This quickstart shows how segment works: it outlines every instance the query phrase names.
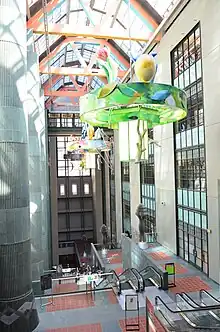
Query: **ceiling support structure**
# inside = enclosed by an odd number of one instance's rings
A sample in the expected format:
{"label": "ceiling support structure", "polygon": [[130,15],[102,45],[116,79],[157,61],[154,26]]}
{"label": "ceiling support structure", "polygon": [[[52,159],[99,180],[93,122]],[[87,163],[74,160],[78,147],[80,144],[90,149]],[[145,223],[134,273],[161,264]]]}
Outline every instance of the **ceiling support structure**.
{"label": "ceiling support structure", "polygon": [[[151,37],[153,33],[138,35],[134,34],[128,35],[126,31],[119,32],[113,28],[104,29],[97,27],[93,27],[81,26],[66,24],[48,24],[48,34],[51,35],[74,37],[85,37],[101,39],[107,39],[137,41],[148,42]],[[32,31],[36,34],[45,34],[44,26],[42,24],[37,28]]]}

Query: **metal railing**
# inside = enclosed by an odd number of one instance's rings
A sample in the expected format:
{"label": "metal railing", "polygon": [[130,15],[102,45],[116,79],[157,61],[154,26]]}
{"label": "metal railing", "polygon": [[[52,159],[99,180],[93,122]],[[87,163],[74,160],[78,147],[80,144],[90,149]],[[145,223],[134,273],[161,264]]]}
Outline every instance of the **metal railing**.
{"label": "metal railing", "polygon": [[[214,330],[220,330],[220,317],[215,314],[215,313],[211,311],[220,309],[220,304],[216,305],[204,306],[200,306],[192,299],[187,296],[189,300],[186,300],[186,296],[182,296],[179,292],[176,296],[176,305],[177,309],[172,309],[162,300],[160,296],[155,296],[155,302],[156,310],[159,312],[169,325],[173,326],[175,325],[175,321],[169,317],[170,314],[175,314],[180,315],[187,324],[193,328],[197,329]],[[204,317],[205,317],[204,313],[207,313],[207,325],[204,325]],[[200,311],[203,313],[199,316]],[[210,326],[212,322],[214,326]],[[200,320],[202,317],[202,324]],[[162,305],[159,305],[159,301],[160,303]],[[180,299],[180,302],[177,300]],[[210,322],[210,318],[212,319]]]}
{"label": "metal railing", "polygon": [[73,242],[74,244],[74,249],[78,262],[79,266],[81,266],[81,259],[77,244],[75,243],[77,242]]}
{"label": "metal railing", "polygon": [[82,127],[82,123],[79,118],[79,114],[65,114],[59,113],[55,114],[51,113],[48,113],[48,128],[77,128],[81,129]]}
{"label": "metal railing", "polygon": [[120,274],[119,278],[121,283],[125,283],[128,282],[133,289],[137,292],[140,292],[140,282],[139,278],[136,273],[133,272],[135,271],[129,268],[130,269],[125,270],[122,274]]}
{"label": "metal railing", "polygon": [[[151,266],[147,266],[147,267],[140,271],[139,273],[143,276],[145,280],[147,279],[151,281],[156,287],[160,289],[161,288],[163,287],[163,279],[161,275],[157,272],[155,268]],[[148,273],[150,273],[152,274],[148,277],[144,275]],[[155,279],[156,276],[156,281]]]}
{"label": "metal railing", "polygon": [[91,250],[92,262],[93,266],[94,266],[104,272],[105,270],[105,266],[97,250],[96,249],[95,245],[92,242],[91,244]]}
{"label": "metal railing", "polygon": [[145,290],[145,282],[143,277],[137,269],[133,268],[131,268],[131,270],[137,277],[139,281],[139,291],[142,292]]}

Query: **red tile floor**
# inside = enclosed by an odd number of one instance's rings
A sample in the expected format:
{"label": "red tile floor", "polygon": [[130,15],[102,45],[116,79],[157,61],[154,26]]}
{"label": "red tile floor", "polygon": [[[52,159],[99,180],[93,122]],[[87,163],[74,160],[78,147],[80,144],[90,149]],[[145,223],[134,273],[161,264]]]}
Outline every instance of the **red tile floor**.
{"label": "red tile floor", "polygon": [[162,252],[157,251],[159,252],[153,252],[148,255],[151,256],[152,259],[156,261],[159,260],[172,260],[172,257],[161,251]]}
{"label": "red tile floor", "polygon": [[74,295],[58,297],[54,298],[54,304],[47,307],[47,312],[53,312],[63,310],[79,309],[92,307],[95,305],[94,301],[91,296],[91,294],[85,295],[87,294],[81,294],[77,295]]}
{"label": "red tile floor", "polygon": [[[175,270],[176,274],[184,274],[188,272],[189,270],[184,266],[180,264],[175,262]],[[165,269],[165,264],[161,264],[160,263],[161,267]]]}
{"label": "red tile floor", "polygon": [[176,278],[176,287],[173,287],[168,290],[175,294],[178,293],[184,292],[188,293],[193,292],[197,292],[202,289],[207,290],[211,290],[211,287],[200,278],[201,277],[195,276],[190,276],[186,277]]}
{"label": "red tile floor", "polygon": [[122,274],[124,270],[123,267],[118,267],[114,269],[117,274],[118,275]]}
{"label": "red tile floor", "polygon": [[67,327],[63,328],[53,329],[49,329],[45,332],[102,332],[102,328],[100,323],[98,323],[96,324],[83,325],[77,326]]}
{"label": "red tile floor", "polygon": [[117,251],[112,250],[107,253],[107,258],[110,264],[121,264],[122,262],[122,253]]}
{"label": "red tile floor", "polygon": [[78,285],[75,283],[66,283],[64,284],[58,284],[53,287],[53,293],[55,294],[66,293],[73,292],[79,289]]}

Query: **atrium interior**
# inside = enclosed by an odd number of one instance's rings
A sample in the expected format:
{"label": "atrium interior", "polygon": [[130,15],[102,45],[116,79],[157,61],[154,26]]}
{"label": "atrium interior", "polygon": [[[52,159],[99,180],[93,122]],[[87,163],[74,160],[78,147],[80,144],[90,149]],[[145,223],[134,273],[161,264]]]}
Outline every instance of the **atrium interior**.
{"label": "atrium interior", "polygon": [[220,155],[218,145],[220,134],[220,113],[218,109],[220,94],[220,0],[0,0],[0,271],[0,332],[119,332],[220,331]]}

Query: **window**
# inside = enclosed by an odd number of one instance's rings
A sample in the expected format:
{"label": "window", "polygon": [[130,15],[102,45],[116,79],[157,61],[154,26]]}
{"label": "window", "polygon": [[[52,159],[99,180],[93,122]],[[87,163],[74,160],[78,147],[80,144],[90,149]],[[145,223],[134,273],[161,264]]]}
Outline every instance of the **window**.
{"label": "window", "polygon": [[[155,189],[154,166],[154,144],[150,144],[149,146],[148,153],[148,160],[146,161],[141,162],[140,167],[140,172],[141,194],[141,201],[143,205],[147,208],[147,212],[146,225],[145,232],[149,234],[153,234],[155,237],[156,231],[156,208]],[[153,138],[153,129],[148,130],[148,135],[152,140]]]}
{"label": "window", "polygon": [[79,160],[71,160],[71,156],[68,155],[67,150],[68,145],[71,141],[71,137],[69,136],[60,136],[58,137],[57,138],[57,167],[58,177],[63,177],[84,176],[90,176],[90,170],[85,169],[87,170],[81,168],[80,165],[81,161]]}
{"label": "window", "polygon": [[129,231],[131,234],[131,223],[130,204],[130,179],[129,162],[122,162],[121,165],[121,172],[122,192],[122,226],[123,232]]}
{"label": "window", "polygon": [[84,186],[84,194],[88,195],[90,192],[89,184],[85,183]]}
{"label": "window", "polygon": [[178,87],[184,89],[187,95],[188,101],[188,116],[174,125],[176,189],[178,240],[178,251],[180,256],[197,267],[208,275],[208,237],[207,230],[208,226],[206,200],[207,200],[206,187],[206,171],[204,127],[203,96],[201,46],[200,27],[198,24],[176,47],[171,54],[173,84]]}
{"label": "window", "polygon": [[60,196],[65,196],[65,188],[64,184],[61,184],[60,187]]}
{"label": "window", "polygon": [[115,185],[115,174],[114,155],[114,148],[113,148],[110,154],[110,161],[111,167],[109,168],[110,186],[110,214],[111,232],[111,240],[114,244],[116,241],[116,212]]}
{"label": "window", "polygon": [[76,184],[72,184],[72,193],[73,195],[77,195],[77,185]]}

